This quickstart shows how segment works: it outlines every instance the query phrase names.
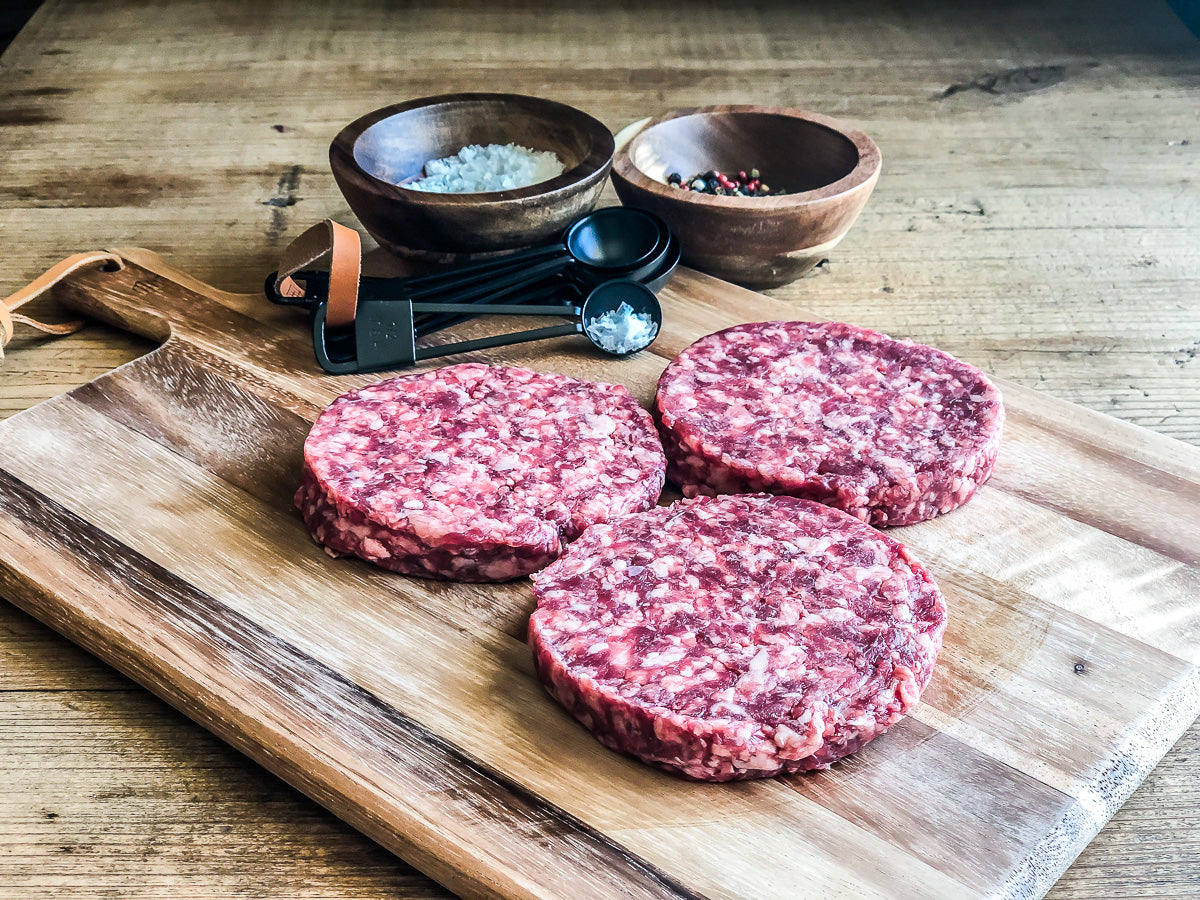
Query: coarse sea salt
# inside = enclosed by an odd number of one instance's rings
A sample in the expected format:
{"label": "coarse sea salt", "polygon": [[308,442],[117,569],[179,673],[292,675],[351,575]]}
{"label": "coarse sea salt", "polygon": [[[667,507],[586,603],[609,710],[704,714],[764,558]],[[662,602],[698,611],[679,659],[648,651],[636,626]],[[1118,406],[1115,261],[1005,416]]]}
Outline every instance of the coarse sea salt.
{"label": "coarse sea salt", "polygon": [[424,167],[424,177],[400,183],[402,187],[421,191],[445,193],[467,193],[509,190],[539,183],[560,175],[564,170],[564,165],[552,151],[537,151],[512,143],[505,145],[498,144],[465,146],[456,155],[428,161]]}
{"label": "coarse sea salt", "polygon": [[595,343],[607,352],[620,355],[643,349],[651,344],[657,335],[658,327],[650,315],[646,313],[636,313],[628,303],[622,302],[616,310],[610,310],[599,316],[588,320],[585,326],[586,333]]}

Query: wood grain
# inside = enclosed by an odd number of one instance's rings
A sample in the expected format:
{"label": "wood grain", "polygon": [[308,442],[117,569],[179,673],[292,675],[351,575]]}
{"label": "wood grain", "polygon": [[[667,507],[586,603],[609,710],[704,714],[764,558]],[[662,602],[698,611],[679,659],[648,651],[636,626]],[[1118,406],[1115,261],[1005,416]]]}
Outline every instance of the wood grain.
{"label": "wood grain", "polygon": [[[1040,896],[1120,805],[1200,709],[1200,628],[1187,583],[1200,579],[1187,537],[1172,542],[1169,556],[1149,523],[1099,506],[1090,485],[1102,477],[1111,496],[1143,492],[1146,479],[1173,479],[1184,524],[1199,514],[1187,497],[1200,491],[1200,451],[1014,387],[1005,392],[1017,428],[1005,444],[1024,477],[1007,488],[999,476],[963,512],[899,532],[936,567],[955,615],[934,687],[910,721],[819,781],[800,777],[720,791],[676,781],[604,750],[545,697],[534,679],[522,635],[531,602],[525,585],[464,586],[400,579],[352,561],[332,563],[310,541],[290,509],[288,494],[307,424],[336,393],[371,376],[324,377],[301,347],[306,329],[260,299],[208,291],[147,252],[127,249],[121,272],[83,271],[55,290],[60,303],[166,343],[147,357],[4,423],[0,460],[7,544],[0,590],[445,884],[470,897],[641,894],[745,896],[800,882],[835,896],[848,885],[864,896]],[[787,311],[776,301],[686,271],[663,293],[673,326],[653,352],[619,363],[570,342],[490,350],[484,357],[625,382],[645,399],[670,355],[697,335],[749,318],[773,318]],[[998,564],[1007,553],[1042,566],[1108,565],[1109,594],[1081,591]],[[1014,524],[1004,540],[979,541],[998,521]],[[1077,483],[1062,484],[1062,465],[1075,471]],[[1057,503],[1031,502],[1054,489]]]}
{"label": "wood grain", "polygon": [[[10,563],[0,579],[6,593],[26,600],[48,624],[155,690],[170,703],[315,798],[333,806],[347,821],[465,896],[565,895],[576,890],[599,897],[627,890],[646,897],[688,897],[695,896],[623,848],[558,809],[475,764],[457,749],[334,671],[75,516],[45,496],[0,471]],[[461,822],[469,854],[520,858],[519,881],[465,879],[444,861],[462,838],[444,826]],[[73,595],[59,598],[45,594],[45,583],[69,578]],[[44,574],[47,555],[70,560],[75,571]],[[378,804],[381,781],[402,788],[389,804]],[[356,816],[353,802],[335,803],[330,796],[349,797],[371,795]],[[428,797],[447,805],[443,815],[429,816]],[[420,839],[432,817],[439,830]],[[157,648],[148,655],[131,649],[138,645]],[[547,865],[539,870],[528,864],[539,856]],[[293,718],[322,709],[325,717]],[[562,880],[571,869],[585,877]],[[423,800],[412,810],[414,794]]]}
{"label": "wood grain", "polygon": [[[561,5],[553,16],[511,5],[471,15],[471,5],[411,6],[403,13],[365,4],[297,4],[264,17],[237,5],[212,2],[163,7],[48,3],[4,58],[0,225],[6,237],[7,290],[20,285],[68,252],[115,244],[149,244],[208,281],[254,290],[291,235],[326,214],[353,224],[325,166],[325,147],[342,124],[385,102],[452,89],[509,89],[555,97],[590,111],[614,128],[670,107],[716,102],[794,104],[849,119],[878,140],[888,158],[880,185],[852,233],[813,275],[778,293],[815,314],[854,321],[939,344],[1003,376],[1192,442],[1200,441],[1200,384],[1193,378],[1200,320],[1188,299],[1200,285],[1194,121],[1195,41],[1164,7],[1128,3],[849,5],[804,10],[750,4],[640,8]],[[355,839],[331,823],[312,831],[311,868],[288,863],[310,826],[287,830],[299,807],[284,789],[264,789],[264,805],[242,804],[237,822],[207,802],[187,803],[187,786],[200,779],[238,797],[248,777],[191,750],[208,738],[146,700],[127,700],[138,724],[87,710],[37,720],[42,738],[23,745],[22,765],[53,772],[57,791],[75,782],[80,836],[96,838],[92,853],[58,854],[51,843],[0,856],[0,886],[7,893],[217,896],[381,896],[416,888],[394,882],[369,843],[323,863],[312,856],[320,846],[353,847]],[[1200,881],[1195,728],[1060,883],[1055,897],[1193,896]],[[98,325],[60,343],[18,337],[0,377],[0,415],[15,412],[146,352],[149,344]],[[45,633],[28,639],[19,612],[0,608],[0,676],[30,688],[79,683],[75,672],[95,673],[70,646]],[[153,775],[113,844],[102,840],[113,802],[90,799],[96,745],[105,747],[112,777],[135,787]],[[18,836],[39,828],[37,780],[0,765],[8,792],[0,813]],[[1016,552],[994,564],[1030,580],[1104,591],[1107,570],[1025,563]],[[162,749],[152,764],[114,749],[148,740]],[[1040,82],[1025,72],[1042,64],[1063,70]],[[24,702],[25,689],[0,693],[0,704]],[[1084,528],[1074,539],[1086,549],[1100,539]]]}

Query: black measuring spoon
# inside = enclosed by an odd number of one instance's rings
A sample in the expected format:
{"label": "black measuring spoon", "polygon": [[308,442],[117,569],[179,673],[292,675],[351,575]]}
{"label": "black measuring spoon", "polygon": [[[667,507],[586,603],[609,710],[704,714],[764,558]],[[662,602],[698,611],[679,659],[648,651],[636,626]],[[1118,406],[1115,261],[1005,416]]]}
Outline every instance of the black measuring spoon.
{"label": "black measuring spoon", "polygon": [[[628,280],[641,282],[656,294],[670,279],[681,261],[681,248],[677,237],[668,231],[664,247],[647,264],[625,276]],[[596,286],[596,282],[588,279],[582,275],[565,272],[524,288],[523,296],[510,302],[519,303],[538,303],[544,300],[548,294],[585,291]],[[443,314],[416,317],[416,336],[424,336],[468,320],[474,316],[462,314],[457,315]],[[470,301],[472,305],[489,305],[502,298],[499,294],[489,294]],[[505,295],[514,293],[516,289],[509,289],[501,292]]]}
{"label": "black measuring spoon", "polygon": [[[457,313],[468,312],[479,314],[479,308],[462,304],[405,301],[361,304],[353,328],[354,356],[348,359],[346,333],[328,342],[325,325],[327,304],[318,305],[313,323],[314,349],[320,367],[334,375],[406,367],[427,359],[557,337],[582,334],[597,348],[610,355],[623,356],[649,347],[662,328],[662,310],[654,292],[640,282],[618,279],[595,286],[580,305],[524,305],[494,304],[487,307],[485,315],[564,316],[572,321],[552,326],[417,349],[412,315],[419,312]],[[341,352],[330,354],[330,346],[341,346]]]}
{"label": "black measuring spoon", "polygon": [[[490,284],[487,292],[474,296],[453,298],[453,302],[466,302],[475,305],[489,305],[508,298],[507,302],[538,302],[535,298],[543,292],[548,285],[558,284],[564,287],[574,286],[586,292],[600,283],[612,279],[611,275],[587,266],[578,265],[566,267],[546,278],[524,282],[510,276],[498,279]],[[659,238],[650,256],[636,268],[620,276],[627,280],[646,282],[659,279],[661,267],[678,245],[678,240],[664,223]],[[468,315],[417,316],[416,321],[417,335],[429,334],[469,319]],[[438,294],[436,300],[451,301],[450,297]],[[539,262],[536,267],[544,270],[546,262]],[[656,292],[659,287],[652,286]]]}
{"label": "black measuring spoon", "polygon": [[660,251],[668,233],[667,225],[654,214],[630,207],[614,206],[593,211],[576,220],[565,232],[561,241],[517,252],[493,259],[456,266],[444,272],[404,279],[400,282],[413,299],[485,280],[498,272],[529,263],[540,263],[554,259],[562,260],[569,266],[578,266],[609,278],[619,277],[643,265]]}

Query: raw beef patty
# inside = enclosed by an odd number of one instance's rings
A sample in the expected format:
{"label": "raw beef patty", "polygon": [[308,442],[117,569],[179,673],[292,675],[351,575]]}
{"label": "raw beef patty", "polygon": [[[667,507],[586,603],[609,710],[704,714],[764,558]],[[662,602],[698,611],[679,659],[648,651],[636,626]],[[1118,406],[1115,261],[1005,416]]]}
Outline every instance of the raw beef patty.
{"label": "raw beef patty", "polygon": [[729,781],[823,768],[863,746],[910,711],[930,678],[946,624],[946,606],[928,571],[899,543],[840,511],[804,499],[757,494],[686,500],[591,527],[560,559],[533,577],[538,606],[529,623],[538,674],[550,692],[606,746],[694,780]]}
{"label": "raw beef patty", "polygon": [[461,581],[502,581],[529,574],[555,559],[589,524],[654,506],[664,482],[665,460],[651,419],[625,388],[523,369],[466,364],[380,382],[342,395],[318,418],[304,445],[304,469],[295,501],[313,537],[334,555],[354,555],[401,573]]}
{"label": "raw beef patty", "polygon": [[885,526],[916,523],[963,505],[992,473],[1005,412],[999,393],[982,372],[936,349],[842,323],[769,322],[737,326],[702,338],[681,353],[661,375],[655,405],[669,462],[667,475],[689,496],[760,491],[803,497],[837,507],[870,524]]}

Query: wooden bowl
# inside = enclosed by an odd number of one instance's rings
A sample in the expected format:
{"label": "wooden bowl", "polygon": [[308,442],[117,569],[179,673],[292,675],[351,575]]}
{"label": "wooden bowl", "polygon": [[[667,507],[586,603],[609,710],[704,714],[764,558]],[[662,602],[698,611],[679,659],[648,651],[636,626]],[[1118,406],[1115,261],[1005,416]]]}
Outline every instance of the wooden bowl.
{"label": "wooden bowl", "polygon": [[[685,265],[751,287],[774,287],[794,280],[816,265],[842,239],[860,213],[878,178],[882,154],[868,136],[824,115],[786,108],[743,105],[678,109],[625,130],[613,164],[612,179],[622,203],[660,215],[680,238]],[[666,184],[666,176],[675,171],[685,178],[714,169],[730,174],[756,167],[771,187],[787,189],[785,196],[731,197],[684,191]]]}
{"label": "wooden bowl", "polygon": [[[511,94],[461,93],[416,99],[379,109],[354,121],[337,135],[330,148],[330,161],[335,180],[355,215],[380,245],[397,254],[446,262],[553,241],[570,223],[595,207],[611,164],[615,139],[600,121],[570,106],[545,99]],[[398,182],[421,173],[427,160],[453,155],[468,144],[513,143],[533,149],[554,151],[566,168],[559,177],[530,186],[506,191],[452,194],[429,193],[398,187]]]}

